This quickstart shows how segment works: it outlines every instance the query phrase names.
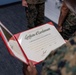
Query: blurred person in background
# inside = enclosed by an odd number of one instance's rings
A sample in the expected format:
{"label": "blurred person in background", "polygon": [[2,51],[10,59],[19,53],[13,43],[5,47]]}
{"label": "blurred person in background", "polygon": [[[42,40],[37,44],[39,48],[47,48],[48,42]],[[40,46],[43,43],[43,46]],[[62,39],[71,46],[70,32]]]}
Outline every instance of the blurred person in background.
{"label": "blurred person in background", "polygon": [[44,22],[44,16],[45,4],[45,0],[22,0],[22,6],[26,7],[25,8],[26,16],[28,23],[28,28],[32,28],[43,24]]}
{"label": "blurred person in background", "polygon": [[[61,33],[62,36],[63,36],[63,38],[68,40],[70,37],[74,36],[76,34],[76,14],[74,13],[74,11],[72,11],[72,8],[68,7],[66,4],[63,0],[62,6],[60,11],[60,16],[59,15],[58,28],[57,28],[59,32]],[[68,0],[69,1],[69,0]],[[72,2],[72,1],[71,1]],[[74,5],[75,6],[75,5]],[[75,8],[75,7],[74,8]]]}

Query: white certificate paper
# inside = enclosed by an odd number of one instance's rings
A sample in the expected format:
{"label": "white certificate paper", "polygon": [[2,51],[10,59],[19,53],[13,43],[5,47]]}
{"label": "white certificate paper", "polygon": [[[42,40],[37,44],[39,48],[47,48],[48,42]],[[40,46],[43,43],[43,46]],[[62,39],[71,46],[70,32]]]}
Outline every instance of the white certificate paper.
{"label": "white certificate paper", "polygon": [[39,62],[43,60],[49,55],[52,50],[54,50],[59,47],[65,43],[64,39],[62,37],[53,25],[47,24],[41,26],[28,30],[29,31],[25,31],[21,33],[20,34],[20,35],[18,39],[19,42],[21,46],[24,51],[24,52],[28,58],[29,60],[33,60],[34,61]]}

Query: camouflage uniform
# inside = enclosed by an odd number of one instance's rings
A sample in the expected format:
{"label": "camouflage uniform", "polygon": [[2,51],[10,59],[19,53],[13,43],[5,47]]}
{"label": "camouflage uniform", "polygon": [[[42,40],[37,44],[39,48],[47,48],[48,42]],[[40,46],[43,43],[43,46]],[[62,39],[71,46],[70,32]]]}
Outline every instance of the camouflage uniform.
{"label": "camouflage uniform", "polygon": [[76,35],[75,37],[69,40],[69,42],[68,42],[59,48],[55,50],[55,51],[50,54],[44,62],[44,66],[42,71],[42,75],[76,75]]}
{"label": "camouflage uniform", "polygon": [[26,0],[28,4],[37,4],[44,3],[46,1],[44,0]]}
{"label": "camouflage uniform", "polygon": [[69,11],[67,16],[66,17],[66,18],[63,23],[62,26],[62,31],[61,35],[62,35],[64,39],[69,39],[71,36],[72,38],[72,36],[76,31],[76,15],[70,11]]}
{"label": "camouflage uniform", "polygon": [[30,28],[40,25],[44,23],[44,10],[45,4],[45,0],[26,0],[28,4],[28,7],[24,10],[26,11],[26,15],[28,23],[28,27]]}

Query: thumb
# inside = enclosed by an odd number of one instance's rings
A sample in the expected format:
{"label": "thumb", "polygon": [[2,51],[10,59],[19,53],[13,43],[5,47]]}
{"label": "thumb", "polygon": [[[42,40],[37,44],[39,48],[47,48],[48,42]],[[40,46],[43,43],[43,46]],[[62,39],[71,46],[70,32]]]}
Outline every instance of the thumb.
{"label": "thumb", "polygon": [[31,66],[28,66],[27,69],[30,73],[32,70]]}
{"label": "thumb", "polygon": [[29,62],[29,64],[27,68],[30,73],[35,67],[35,65],[31,62]]}

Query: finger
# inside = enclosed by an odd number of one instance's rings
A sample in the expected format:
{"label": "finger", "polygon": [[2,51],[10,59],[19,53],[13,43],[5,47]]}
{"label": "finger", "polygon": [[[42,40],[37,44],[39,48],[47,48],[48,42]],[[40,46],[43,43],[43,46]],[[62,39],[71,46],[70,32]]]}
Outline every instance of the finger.
{"label": "finger", "polygon": [[35,65],[30,61],[28,65],[28,69],[27,67],[28,71],[31,71],[35,69]]}
{"label": "finger", "polygon": [[32,72],[32,70],[31,66],[28,66],[27,68],[28,72]]}
{"label": "finger", "polygon": [[29,64],[31,67],[35,67],[35,66],[30,60]]}

